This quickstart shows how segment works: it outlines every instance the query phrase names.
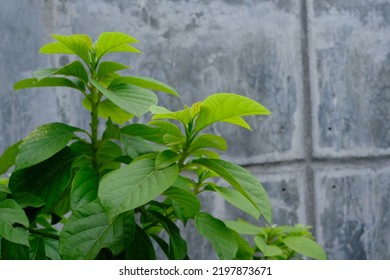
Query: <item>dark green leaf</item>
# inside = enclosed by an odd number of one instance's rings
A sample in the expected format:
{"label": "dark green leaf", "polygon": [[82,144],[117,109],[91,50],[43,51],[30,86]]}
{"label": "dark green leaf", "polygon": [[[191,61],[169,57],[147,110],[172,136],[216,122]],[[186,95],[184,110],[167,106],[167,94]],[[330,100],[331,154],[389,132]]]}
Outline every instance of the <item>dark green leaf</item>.
{"label": "dark green leaf", "polygon": [[128,76],[124,77],[119,77],[111,82],[110,87],[113,87],[120,84],[129,84],[143,88],[160,91],[173,95],[178,96],[180,97],[179,93],[172,87],[160,81],[150,78],[146,77],[134,76]]}
{"label": "dark green leaf", "polygon": [[70,79],[61,77],[48,77],[38,81],[38,79],[34,78],[30,78],[24,79],[19,81],[14,84],[14,90],[18,90],[22,89],[40,87],[68,87],[83,91],[85,90],[85,88],[82,84],[78,83],[75,82]]}
{"label": "dark green leaf", "polygon": [[119,215],[109,221],[103,208],[97,200],[79,207],[75,210],[64,227],[60,235],[59,248],[59,253],[63,259],[94,259],[102,248],[109,248],[114,255],[121,253],[129,244],[133,237],[135,228],[133,212],[127,212]]}
{"label": "dark green leaf", "polygon": [[151,153],[158,151],[163,149],[164,147],[156,145],[158,144],[150,143],[146,142],[143,138],[137,136],[133,136],[122,134],[121,137],[122,142],[124,145],[125,151],[127,155],[134,159],[144,154]]}
{"label": "dark green leaf", "polygon": [[0,175],[1,175],[8,171],[8,170],[11,166],[15,164],[15,161],[17,154],[19,146],[21,143],[21,141],[18,142],[8,147],[1,156],[0,159]]}
{"label": "dark green leaf", "polygon": [[29,222],[27,216],[23,210],[15,201],[10,199],[7,199],[0,202],[0,236],[1,236],[11,242],[29,246],[28,239],[28,235],[27,230],[22,228],[12,226],[15,224],[19,224],[23,225],[28,228]]}
{"label": "dark green leaf", "polygon": [[199,233],[210,241],[218,255],[220,259],[232,259],[235,257],[238,250],[238,246],[237,241],[235,237],[222,221],[211,216],[210,214],[202,212],[198,214],[195,218],[195,226]]}
{"label": "dark green leaf", "polygon": [[10,260],[30,260],[29,247],[24,245],[14,243],[2,238],[1,241],[1,254],[3,259]]}
{"label": "dark green leaf", "polygon": [[72,183],[71,194],[71,207],[73,210],[82,205],[89,203],[93,201],[97,198],[97,192],[99,181],[99,174],[89,166],[85,166],[80,169],[76,174],[74,178]]}
{"label": "dark green leaf", "polygon": [[172,220],[166,217],[160,213],[156,211],[149,211],[153,215],[156,217],[160,224],[161,224],[168,234],[170,239],[169,250],[169,258],[173,260],[182,260],[186,257],[187,253],[187,246],[185,240],[181,237],[179,228],[175,225]]}
{"label": "dark green leaf", "polygon": [[64,148],[74,136],[74,132],[81,131],[79,128],[74,127],[61,123],[50,123],[38,127],[21,141],[16,159],[16,170],[18,170],[32,166],[41,162],[49,158]]}
{"label": "dark green leaf", "polygon": [[30,244],[30,259],[33,260],[45,260],[47,259],[46,255],[45,244],[44,238],[43,238],[39,236],[35,236],[31,239]]}
{"label": "dark green leaf", "polygon": [[64,149],[47,160],[31,167],[15,171],[11,176],[9,186],[13,194],[24,192],[29,192],[38,196],[46,203],[44,207],[41,211],[46,212],[51,211],[58,202],[66,188],[68,187],[71,181],[71,175],[72,163],[78,155],[73,150],[66,146]]}
{"label": "dark green leaf", "polygon": [[97,152],[97,156],[99,161],[111,161],[118,157],[123,155],[123,153],[121,147],[117,144],[111,141],[112,140],[107,140],[100,144],[100,145]]}
{"label": "dark green leaf", "polygon": [[142,228],[141,228],[137,225],[136,224],[134,237],[132,241],[128,247],[126,253],[126,259],[131,260],[155,260],[156,256],[154,248],[152,243],[149,237]]}
{"label": "dark green leaf", "polygon": [[271,206],[266,192],[255,176],[245,169],[233,163],[227,161],[216,159],[199,159],[194,161],[195,163],[199,163],[215,172],[229,183],[235,188],[251,202],[260,212],[264,217],[268,223],[272,224],[272,219]]}
{"label": "dark green leaf", "polygon": [[321,260],[326,260],[327,258],[326,254],[322,248],[318,243],[313,240],[306,237],[300,236],[289,236],[285,238],[284,237],[283,242],[284,244],[291,249],[305,256],[312,257],[310,258]]}
{"label": "dark green leaf", "polygon": [[104,176],[100,182],[98,196],[101,201],[103,206],[106,210],[110,220],[112,220],[116,215],[136,208],[150,201],[162,193],[172,185],[178,175],[178,169],[177,165],[173,165],[167,168],[159,170],[155,170],[155,161],[151,159],[145,158],[134,162],[118,170],[116,170]]}
{"label": "dark green leaf", "polygon": [[131,124],[122,128],[121,129],[121,133],[124,134],[133,136],[137,136],[141,137],[146,140],[157,143],[161,144],[165,143],[163,141],[163,137],[164,135],[169,133],[174,134],[172,133],[177,133],[181,134],[177,127],[173,125],[172,126],[177,129],[176,130],[171,127],[167,129],[166,127],[155,127],[142,124]]}
{"label": "dark green leaf", "polygon": [[95,80],[91,80],[91,83],[103,94],[115,104],[127,112],[136,115],[137,117],[141,117],[144,114],[149,111],[150,106],[157,104],[157,96],[152,92],[148,90],[139,87],[126,84],[122,84],[117,86],[113,88],[108,89]]}
{"label": "dark green leaf", "polygon": [[18,203],[21,208],[31,207],[38,208],[44,205],[45,203],[40,197],[29,192],[19,192],[21,193],[16,193],[13,195],[13,199]]}
{"label": "dark green leaf", "polygon": [[106,123],[106,128],[104,132],[103,131],[102,139],[104,140],[113,139],[120,140],[120,129],[118,125],[114,124],[113,123],[110,118],[109,118]]}

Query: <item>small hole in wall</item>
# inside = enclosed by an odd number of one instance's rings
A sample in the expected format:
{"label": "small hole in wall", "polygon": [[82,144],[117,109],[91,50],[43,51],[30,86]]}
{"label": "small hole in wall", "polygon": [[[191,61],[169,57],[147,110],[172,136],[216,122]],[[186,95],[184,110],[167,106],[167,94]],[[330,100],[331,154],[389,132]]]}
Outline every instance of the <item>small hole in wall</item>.
{"label": "small hole in wall", "polygon": [[282,192],[285,192],[287,190],[284,188],[282,188]]}
{"label": "small hole in wall", "polygon": [[334,185],[333,184],[332,189],[336,189],[336,186]]}
{"label": "small hole in wall", "polygon": [[331,125],[330,127],[329,125],[328,130],[331,131],[332,129]]}

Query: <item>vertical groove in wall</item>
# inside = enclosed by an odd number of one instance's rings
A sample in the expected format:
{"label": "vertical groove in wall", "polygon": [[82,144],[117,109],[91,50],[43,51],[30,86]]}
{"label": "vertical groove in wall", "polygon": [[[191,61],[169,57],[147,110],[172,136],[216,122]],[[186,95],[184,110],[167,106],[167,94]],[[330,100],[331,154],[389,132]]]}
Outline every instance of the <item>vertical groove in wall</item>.
{"label": "vertical groove in wall", "polygon": [[315,225],[315,211],[313,211],[315,207],[314,198],[314,184],[312,164],[313,157],[312,155],[313,151],[312,120],[311,80],[310,70],[310,50],[309,21],[308,0],[301,0],[301,31],[302,29],[301,44],[302,67],[303,73],[302,77],[303,89],[303,124],[304,154],[306,181],[306,215],[308,224]]}

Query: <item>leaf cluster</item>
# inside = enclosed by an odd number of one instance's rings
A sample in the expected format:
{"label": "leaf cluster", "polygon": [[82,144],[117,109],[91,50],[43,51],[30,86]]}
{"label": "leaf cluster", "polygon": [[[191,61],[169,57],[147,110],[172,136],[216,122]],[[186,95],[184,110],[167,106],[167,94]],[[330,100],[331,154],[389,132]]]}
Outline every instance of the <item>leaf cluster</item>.
{"label": "leaf cluster", "polygon": [[[227,149],[227,142],[222,136],[205,133],[206,129],[218,121],[251,129],[244,117],[271,113],[262,105],[247,97],[232,93],[216,93],[177,112],[158,105],[157,91],[181,98],[173,87],[152,78],[136,76],[122,76],[117,72],[129,68],[115,61],[105,60],[107,55],[114,52],[141,52],[133,45],[139,41],[129,35],[118,32],[105,32],[94,42],[87,34],[51,35],[55,41],[44,45],[39,51],[44,54],[65,54],[75,56],[75,60],[62,67],[41,69],[33,72],[33,77],[14,83],[15,90],[37,87],[68,87],[84,96],[83,105],[91,114],[90,130],[84,129],[57,122],[40,126],[18,142],[7,148],[0,158],[0,193],[0,229],[1,259],[156,259],[156,247],[160,248],[168,259],[188,259],[187,245],[178,225],[187,226],[189,220],[193,220],[197,231],[211,243],[220,259],[293,258],[297,252],[312,258],[325,258],[306,228],[272,227],[271,206],[266,192],[255,176],[245,169],[231,162],[221,159],[219,153]],[[241,221],[223,221],[204,211],[199,196],[201,192],[213,192],[258,221],[262,217],[267,226],[261,227]],[[152,114],[151,120],[146,124],[136,123],[136,119],[146,114]],[[249,233],[254,235],[254,246],[241,236]],[[106,123],[104,131],[99,131],[99,123],[104,118]],[[219,185],[219,179],[223,179],[225,186]]]}

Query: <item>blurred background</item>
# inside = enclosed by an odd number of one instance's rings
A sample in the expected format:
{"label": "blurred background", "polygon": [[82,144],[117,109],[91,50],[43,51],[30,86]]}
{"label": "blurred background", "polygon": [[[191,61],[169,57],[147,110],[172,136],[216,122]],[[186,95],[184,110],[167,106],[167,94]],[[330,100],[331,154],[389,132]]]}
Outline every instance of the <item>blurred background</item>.
{"label": "blurred background", "polygon": [[[183,101],[189,105],[217,92],[233,92],[251,97],[266,106],[273,113],[267,117],[253,117],[248,120],[254,132],[233,126],[221,125],[213,126],[213,132],[227,138],[230,150],[222,156],[244,166],[254,173],[267,190],[271,199],[275,224],[299,224],[312,225],[314,234],[331,259],[390,259],[390,0],[91,0],[0,0],[0,154],[11,144],[25,136],[38,125],[56,121],[87,128],[89,117],[81,105],[81,95],[66,89],[36,89],[14,92],[12,86],[17,80],[31,76],[33,70],[44,67],[58,67],[68,63],[71,58],[59,55],[51,56],[38,54],[39,47],[52,40],[48,34],[86,33],[94,39],[103,31],[121,31],[129,34],[141,41],[137,46],[144,54],[111,55],[110,59],[132,66],[128,74],[147,76],[164,81],[177,89],[183,97]],[[191,259],[216,259],[209,243],[189,228],[186,233]],[[216,197],[203,197],[204,206],[220,219],[248,218]],[[182,108],[181,101],[160,94],[161,104],[173,110]]]}

